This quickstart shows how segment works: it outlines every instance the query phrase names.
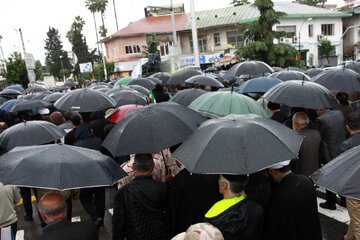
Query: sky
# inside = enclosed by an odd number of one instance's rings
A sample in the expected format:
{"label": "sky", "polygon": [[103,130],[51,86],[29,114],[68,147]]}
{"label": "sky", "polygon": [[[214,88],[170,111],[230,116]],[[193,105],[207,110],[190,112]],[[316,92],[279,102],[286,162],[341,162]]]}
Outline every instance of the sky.
{"label": "sky", "polygon": [[[75,16],[81,16],[85,22],[83,33],[86,38],[88,46],[92,49],[96,47],[96,39],[94,22],[92,13],[85,7],[85,0],[31,0],[2,0],[0,11],[0,34],[2,37],[1,43],[4,55],[6,59],[15,51],[22,52],[22,48],[18,29],[21,28],[26,52],[34,54],[35,60],[40,60],[43,65],[45,61],[45,55],[44,50],[46,34],[50,27],[56,28],[59,32],[63,44],[64,50],[71,51],[71,45],[65,37],[66,33],[70,28]],[[108,6],[105,15],[105,26],[108,30],[108,35],[116,32],[116,25],[113,7],[113,1],[115,1],[119,30],[127,26],[128,24],[144,17],[144,7],[149,5],[153,6],[166,5],[171,2],[168,0],[108,0]],[[196,11],[228,7],[232,0],[194,0]],[[190,0],[173,0],[173,4],[180,3],[184,3],[185,7],[185,12],[190,12]],[[328,0],[328,3],[335,3],[339,6],[343,4],[343,0]],[[101,18],[99,12],[96,15],[96,21],[98,28],[101,24]]]}

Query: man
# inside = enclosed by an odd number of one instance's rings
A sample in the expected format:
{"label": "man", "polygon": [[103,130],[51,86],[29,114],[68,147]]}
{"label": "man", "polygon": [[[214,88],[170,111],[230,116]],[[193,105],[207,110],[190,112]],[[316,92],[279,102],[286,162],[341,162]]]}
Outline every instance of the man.
{"label": "man", "polygon": [[1,208],[0,215],[0,239],[1,237],[1,232],[4,231],[8,231],[10,234],[12,238],[10,239],[14,239],[16,238],[17,226],[17,217],[15,208],[15,204],[19,203],[20,199],[20,196],[18,190],[15,186],[13,186],[3,185],[0,181],[0,210]]}
{"label": "man", "polygon": [[351,113],[347,116],[346,121],[346,127],[348,132],[350,133],[351,137],[341,143],[340,147],[340,151],[343,152],[344,152],[356,146],[360,145],[360,112],[358,111]]}
{"label": "man", "polygon": [[8,127],[6,123],[7,122],[0,122],[0,133],[7,129]]}
{"label": "man", "polygon": [[218,228],[222,233],[225,240],[244,240],[251,239],[253,240],[262,239],[263,225],[263,208],[259,205],[253,202],[247,198],[244,192],[244,188],[248,181],[248,177],[239,175],[220,175],[218,182],[219,186],[219,192],[223,195],[224,199],[215,203],[205,215],[205,221],[208,222]]}
{"label": "man", "polygon": [[[346,128],[345,120],[342,113],[337,110],[330,110],[318,109],[316,111],[318,116],[315,122],[316,129],[320,131],[322,141],[320,149],[320,163],[325,164],[329,162],[336,157],[341,153],[340,144],[345,140],[347,135]],[[326,202],[320,203],[320,207],[331,210],[336,210],[336,194],[330,191],[326,190]]]}
{"label": "man", "polygon": [[42,119],[43,120],[48,121],[49,119],[50,110],[47,108],[40,108],[38,111],[38,112],[40,115]]}
{"label": "man", "polygon": [[82,118],[80,114],[75,114],[75,113],[71,116],[70,121],[70,122],[72,126],[72,130],[68,132],[65,136],[65,138],[64,143],[70,145],[74,145],[75,141],[75,131],[78,126],[83,122]]}
{"label": "man", "polygon": [[308,127],[309,123],[309,119],[306,113],[302,112],[297,112],[292,119],[293,130],[297,131],[301,134],[305,136],[300,148],[298,159],[294,163],[294,173],[309,176],[319,168],[320,164],[319,160],[320,158],[320,154],[321,136],[318,130],[311,129]]}
{"label": "man", "polygon": [[279,109],[281,108],[280,104],[275,103],[271,102],[268,102],[267,106],[271,111],[272,112],[271,119],[272,119],[278,122],[283,123],[286,119],[286,115]]}
{"label": "man", "polygon": [[284,239],[299,240],[322,240],[320,225],[317,208],[316,192],[311,179],[305,176],[295,174],[291,173],[289,165],[290,161],[285,161],[267,168],[267,172],[269,176],[277,185],[270,198],[267,206],[265,209],[265,240],[280,240]]}
{"label": "man", "polygon": [[134,161],[134,167],[136,171],[136,176],[133,181],[123,186],[116,194],[114,202],[114,212],[112,222],[113,240],[140,240],[144,239],[153,240],[163,240],[168,239],[165,212],[167,201],[166,184],[153,180],[151,173],[154,167],[153,158],[151,154],[136,154]]}
{"label": "man", "polygon": [[98,240],[98,235],[96,227],[90,222],[75,222],[73,223],[66,219],[66,210],[67,208],[65,200],[60,194],[56,193],[48,193],[43,196],[40,200],[38,204],[39,211],[42,218],[47,224],[43,229],[43,234],[39,238],[39,240],[60,240],[64,239],[71,240]]}

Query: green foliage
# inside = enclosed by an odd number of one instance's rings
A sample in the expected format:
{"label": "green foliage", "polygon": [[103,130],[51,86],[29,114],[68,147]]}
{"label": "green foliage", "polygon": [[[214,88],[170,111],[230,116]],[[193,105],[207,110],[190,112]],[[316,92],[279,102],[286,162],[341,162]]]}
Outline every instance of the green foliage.
{"label": "green foliage", "polygon": [[8,59],[6,63],[7,71],[6,76],[6,80],[7,84],[11,85],[12,84],[19,84],[21,85],[25,88],[27,88],[28,82],[27,70],[26,69],[25,62],[22,58],[20,54],[21,53],[14,52]]}
{"label": "green foliage", "polygon": [[151,37],[147,37],[146,40],[147,45],[142,47],[144,50],[142,52],[145,58],[147,58],[149,53],[156,53],[160,50],[158,50],[158,46],[160,46],[160,41],[156,40],[156,36],[155,33],[152,33]]}
{"label": "green foliage", "polygon": [[101,37],[105,38],[107,34],[107,30],[104,25],[103,25],[99,27],[99,33]]}
{"label": "green foliage", "polygon": [[324,3],[328,0],[295,0],[295,2],[302,4],[308,5],[311,6],[317,6],[319,4],[324,5]]}
{"label": "green foliage", "polygon": [[[95,79],[104,80],[105,78],[103,64],[101,63],[94,65],[93,69],[94,73]],[[106,68],[108,77],[109,76],[113,74],[114,74],[114,63],[112,62],[106,62]]]}
{"label": "green foliage", "polygon": [[40,61],[38,59],[35,63],[35,68],[34,72],[35,70],[36,79],[43,79],[42,65]]}
{"label": "green foliage", "polygon": [[230,5],[235,6],[239,6],[247,4],[249,4],[249,1],[247,0],[232,0],[230,4]]}
{"label": "green foliage", "polygon": [[330,59],[329,58],[332,54],[335,49],[335,46],[332,45],[330,40],[324,39],[325,40],[321,40],[319,46],[318,44],[318,48],[320,56],[325,57],[327,58],[328,62],[329,63],[330,63]]}

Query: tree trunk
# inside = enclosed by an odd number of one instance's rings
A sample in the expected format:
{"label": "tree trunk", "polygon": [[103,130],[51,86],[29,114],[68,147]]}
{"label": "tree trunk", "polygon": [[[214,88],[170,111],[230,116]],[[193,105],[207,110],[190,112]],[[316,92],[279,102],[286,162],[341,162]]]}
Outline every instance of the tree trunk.
{"label": "tree trunk", "polygon": [[117,31],[119,31],[118,25],[117,14],[116,13],[115,0],[113,0],[113,4],[115,17],[116,23]]}
{"label": "tree trunk", "polygon": [[96,38],[97,42],[97,46],[98,48],[97,47],[98,53],[99,57],[100,55],[100,49],[98,41],[99,41],[98,36],[97,28],[95,16],[95,12],[93,12],[94,23],[95,27]]}
{"label": "tree trunk", "polygon": [[326,58],[327,58],[328,64],[330,64],[330,60],[328,55]]}

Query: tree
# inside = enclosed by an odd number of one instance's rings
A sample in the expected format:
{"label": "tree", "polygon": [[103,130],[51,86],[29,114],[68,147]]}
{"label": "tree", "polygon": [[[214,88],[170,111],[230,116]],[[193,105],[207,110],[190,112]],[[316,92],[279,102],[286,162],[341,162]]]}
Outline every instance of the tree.
{"label": "tree", "polygon": [[7,84],[20,84],[25,88],[27,88],[28,82],[27,70],[26,69],[25,62],[22,58],[20,53],[16,52],[13,52],[15,53],[11,54],[6,63],[7,71],[6,76],[6,80]]}
{"label": "tree", "polygon": [[243,33],[243,37],[248,43],[243,47],[238,49],[235,53],[239,56],[248,59],[263,61],[271,65],[276,65],[282,67],[290,66],[296,63],[294,60],[297,54],[296,49],[289,45],[285,44],[274,44],[274,39],[278,39],[281,37],[286,36],[285,32],[272,31],[272,27],[276,24],[280,23],[279,18],[285,15],[285,13],[277,12],[273,9],[274,5],[271,0],[255,0],[254,5],[260,12],[260,16],[258,20],[254,22],[240,25],[239,30]]}
{"label": "tree", "polygon": [[[104,70],[104,65],[102,64],[95,64],[94,67],[93,71],[94,73],[95,79],[105,79]],[[106,62],[106,68],[108,76],[114,74],[114,63],[112,62]]]}
{"label": "tree", "polygon": [[247,0],[231,0],[233,1],[229,4],[235,6],[239,6],[247,4],[249,4],[249,1]]}
{"label": "tree", "polygon": [[[86,6],[90,11],[93,15],[95,28],[96,38],[97,42],[99,41],[97,29],[96,19],[95,16],[95,11],[96,13],[98,8],[97,4],[97,0],[86,0],[85,2]],[[97,43],[98,48],[98,52],[100,56],[100,54],[99,43]]]}
{"label": "tree", "polygon": [[102,37],[106,37],[107,29],[105,28],[104,19],[104,13],[105,13],[108,2],[108,0],[96,0],[97,2],[97,11],[101,13],[102,22],[102,26],[100,28],[100,36]]}
{"label": "tree", "polygon": [[324,5],[324,3],[328,0],[295,0],[295,2],[302,4],[308,5],[311,6],[316,6],[321,4],[322,8]]}
{"label": "tree", "polygon": [[35,70],[36,79],[43,79],[42,63],[41,65],[41,63],[38,59],[35,63],[35,68],[34,72]]}
{"label": "tree", "polygon": [[331,41],[326,39],[322,40],[321,40],[319,45],[318,46],[319,53],[321,57],[325,56],[328,62],[329,63],[330,63],[330,59],[329,58],[332,54],[335,49],[335,46],[331,45]]}
{"label": "tree", "polygon": [[147,45],[142,46],[142,47],[144,50],[142,52],[145,58],[147,58],[149,53],[155,53],[159,52],[158,47],[159,45],[160,47],[160,41],[157,40],[156,37],[155,33],[152,33],[151,37],[147,37],[146,40]]}

